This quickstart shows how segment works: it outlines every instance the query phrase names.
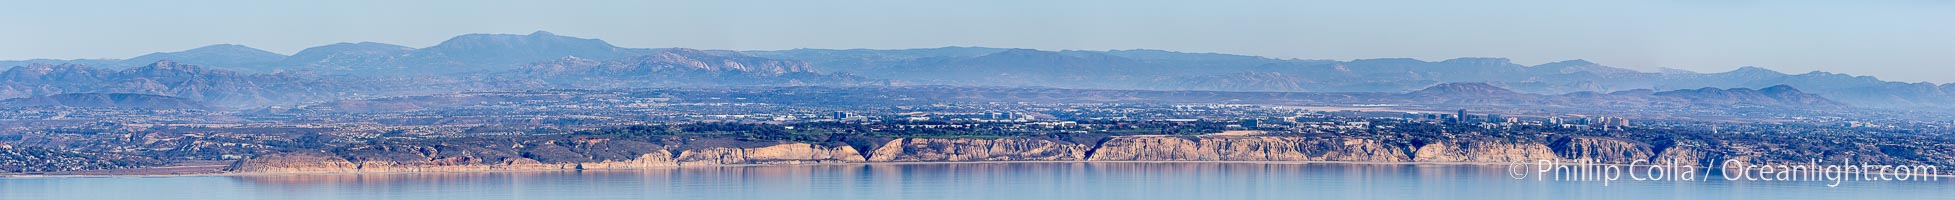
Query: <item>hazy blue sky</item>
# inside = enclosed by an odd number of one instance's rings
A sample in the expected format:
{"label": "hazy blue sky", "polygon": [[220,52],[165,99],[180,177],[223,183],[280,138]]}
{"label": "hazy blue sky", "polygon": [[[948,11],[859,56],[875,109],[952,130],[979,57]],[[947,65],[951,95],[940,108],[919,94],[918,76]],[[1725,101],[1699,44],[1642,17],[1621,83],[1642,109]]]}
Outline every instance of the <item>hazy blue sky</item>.
{"label": "hazy blue sky", "polygon": [[0,59],[53,58],[127,58],[150,52],[177,51],[217,43],[242,44],[288,55],[307,47],[340,42],[374,41],[422,48],[464,33],[527,33],[541,29],[564,35],[604,39],[620,46],[755,50],[803,48],[909,48],[971,46],[1098,50],[1142,48],[1255,55],[1280,58],[1337,59],[1400,57],[1436,60],[1458,57],[1506,57],[1527,65],[1570,59],[1585,59],[1608,65],[1650,71],[1662,66],[1712,73],[1742,66],[1759,66],[1796,74],[1816,70],[1878,76],[1888,80],[1950,82],[1955,76],[1955,3],[1940,1],[1754,1],[1689,0],[1633,2],[1575,1],[1392,1],[1332,2],[1261,0],[1150,1],[1144,0],[1077,1],[1013,0],[923,1],[891,0],[779,1],[718,0],[712,1],[634,1],[362,0],[302,1],[206,0],[125,2],[85,0],[38,1],[5,0],[0,21]]}

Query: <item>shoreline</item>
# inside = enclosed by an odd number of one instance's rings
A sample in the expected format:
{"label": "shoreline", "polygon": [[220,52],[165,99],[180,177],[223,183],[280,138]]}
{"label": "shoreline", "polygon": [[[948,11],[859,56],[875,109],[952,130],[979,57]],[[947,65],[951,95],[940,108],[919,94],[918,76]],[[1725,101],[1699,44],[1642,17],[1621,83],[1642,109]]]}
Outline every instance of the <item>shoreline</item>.
{"label": "shoreline", "polygon": [[712,168],[717,167],[757,167],[802,166],[885,165],[939,165],[962,164],[1006,164],[1029,163],[1078,163],[1082,164],[1105,163],[1175,163],[1198,164],[1341,164],[1364,165],[1505,165],[1511,163],[1444,162],[1382,162],[1360,161],[949,161],[945,162],[874,162],[828,163],[780,164],[748,164],[693,166],[679,166],[647,168],[597,169],[548,169],[526,170],[490,170],[456,171],[400,172],[332,172],[310,173],[241,173],[233,172],[178,174],[120,174],[104,175],[86,174],[72,175],[68,174],[48,175],[13,174],[0,174],[0,179],[13,178],[143,178],[166,177],[215,177],[238,176],[275,176],[298,175],[353,175],[376,174],[430,174],[453,173],[498,173],[521,172],[561,172],[584,171],[622,171],[656,169]]}
{"label": "shoreline", "polygon": [[[883,165],[944,165],[967,164],[1010,164],[1033,163],[1071,164],[1121,163],[1161,163],[1198,164],[1283,164],[1294,165],[1317,164],[1374,165],[1434,165],[1457,166],[1494,166],[1511,165],[1515,163],[1463,162],[1384,162],[1362,161],[948,161],[946,162],[867,162],[843,163],[772,164],[749,164],[694,166],[680,166],[645,168],[597,169],[548,169],[526,170],[489,170],[455,171],[401,172],[354,172],[294,173],[237,173],[233,172],[178,174],[129,174],[107,175],[34,175],[0,174],[0,179],[23,178],[153,178],[176,177],[235,177],[268,176],[321,175],[378,175],[401,174],[433,174],[546,172],[617,171],[664,169],[743,167],[821,166],[833,166],[856,165],[868,166]],[[1937,174],[1930,177],[1955,178],[1955,175]],[[1894,174],[1892,173],[1867,173],[1871,174]],[[1625,165],[1623,164],[1604,164],[1608,165]]]}

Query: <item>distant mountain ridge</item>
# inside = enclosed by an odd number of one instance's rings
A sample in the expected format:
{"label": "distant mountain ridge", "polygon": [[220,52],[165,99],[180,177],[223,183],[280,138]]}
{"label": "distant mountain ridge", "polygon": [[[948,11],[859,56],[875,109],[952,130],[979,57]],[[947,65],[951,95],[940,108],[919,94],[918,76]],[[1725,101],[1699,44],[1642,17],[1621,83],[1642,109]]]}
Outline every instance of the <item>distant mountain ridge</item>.
{"label": "distant mountain ridge", "polygon": [[1433,96],[1437,97],[1441,96],[1458,97],[1495,97],[1521,94],[1513,91],[1483,83],[1444,83],[1409,93],[1407,95],[1420,96]]}
{"label": "distant mountain ridge", "polygon": [[344,89],[327,89],[341,86],[341,82],[303,74],[249,74],[232,71],[207,68],[165,60],[140,67],[118,70],[103,69],[71,64],[57,65],[34,65],[12,68],[0,73],[0,98],[13,98],[74,93],[120,93],[170,96],[223,104],[259,105],[273,102],[311,100],[333,97]]}
{"label": "distant mountain ridge", "polygon": [[[1787,110],[1829,110],[1847,108],[1847,105],[1813,94],[1803,92],[1790,86],[1779,85],[1760,89],[1740,88],[1705,88],[1663,91],[1659,92],[1646,89],[1620,91],[1608,93],[1579,92],[1551,95],[1521,93],[1484,83],[1444,83],[1416,91],[1394,95],[1391,99],[1400,99],[1411,103],[1500,106],[1535,107],[1635,107],[1643,108],[1662,107],[1692,107],[1726,109],[1749,107],[1764,107]],[[1371,101],[1390,102],[1384,98]]]}
{"label": "distant mountain ridge", "polygon": [[[414,79],[439,79],[458,84],[474,81],[472,88],[546,84],[532,81],[578,82],[553,76],[585,75],[606,80],[636,76],[638,83],[723,85],[736,84],[786,85],[876,82],[933,85],[1050,87],[1092,89],[1185,90],[1312,92],[1411,92],[1446,83],[1482,83],[1520,93],[1553,94],[1639,90],[1665,91],[1704,88],[1765,88],[1786,85],[1852,106],[1895,108],[1955,108],[1955,83],[1944,84],[1891,82],[1871,77],[1822,72],[1788,74],[1757,67],[1742,67],[1728,72],[1702,73],[1677,70],[1646,72],[1612,67],[1583,60],[1571,60],[1530,66],[1517,64],[1503,58],[1462,58],[1434,61],[1400,58],[1361,59],[1348,61],[1283,59],[1215,53],[1190,53],[1159,50],[1063,51],[977,47],[956,47],[884,50],[858,49],[802,49],[767,51],[688,50],[616,47],[602,40],[572,37],[541,31],[525,34],[470,34],[458,36],[424,49],[372,42],[330,44],[311,48],[286,56],[238,45],[214,45],[177,52],[162,52],[126,59],[0,61],[15,66],[64,63],[124,70],[163,60],[237,72],[237,76],[278,73],[312,76],[349,75]],[[18,85],[0,91],[8,95],[47,94],[48,86]],[[112,72],[77,72],[41,78],[91,80],[99,77],[81,74]],[[513,70],[531,74],[511,76]],[[738,79],[717,82],[713,78]]]}
{"label": "distant mountain ridge", "polygon": [[430,75],[515,69],[531,63],[569,56],[593,59],[611,59],[649,53],[653,49],[627,48],[617,47],[601,40],[563,36],[544,31],[538,31],[527,35],[501,34],[470,34],[453,37],[437,45],[418,49],[398,45],[372,42],[338,43],[304,49],[290,56],[269,52],[237,44],[219,44],[175,52],[157,52],[127,59],[65,60],[44,59],[20,61],[0,61],[0,64],[19,66],[35,63],[74,63],[116,69],[138,67],[159,61],[167,60],[241,72],[268,73],[283,71],[314,71],[319,73],[387,76],[398,75]]}
{"label": "distant mountain ridge", "polygon": [[764,58],[733,51],[710,51],[691,49],[674,48],[658,50],[647,54],[599,61],[571,56],[567,56],[551,62],[539,62],[501,75],[508,79],[537,79],[564,87],[595,88],[620,88],[654,86],[793,86],[820,85],[886,85],[888,83],[845,74],[827,74],[814,72],[806,62]]}
{"label": "distant mountain ridge", "polygon": [[601,40],[563,36],[543,31],[538,31],[527,35],[499,34],[469,34],[454,37],[434,46],[416,49],[398,45],[366,42],[358,43],[341,43],[307,49],[275,64],[283,69],[317,71],[322,73],[379,76],[410,75],[437,75],[470,72],[485,72],[516,69],[532,63],[570,56],[591,59],[612,59],[648,53],[652,50],[617,47]]}
{"label": "distant mountain ridge", "polygon": [[1815,94],[1806,93],[1787,85],[1778,85],[1755,90],[1746,88],[1734,88],[1728,89],[1706,88],[1669,91],[1653,93],[1650,95],[1682,98],[1694,102],[1713,104],[1751,104],[1774,105],[1787,105],[1823,108],[1834,108],[1845,107],[1845,105]]}
{"label": "distant mountain ridge", "polygon": [[325,71],[349,71],[356,70],[356,66],[387,66],[397,61],[415,48],[391,44],[368,42],[358,43],[338,43],[304,49],[281,61],[277,64],[296,69],[305,69]]}
{"label": "distant mountain ridge", "polygon": [[162,109],[178,109],[201,110],[210,108],[201,102],[184,98],[158,95],[121,93],[67,93],[51,95],[12,99],[0,100],[0,106],[13,107],[29,107],[46,106],[69,107],[100,108]]}
{"label": "distant mountain ridge", "polygon": [[242,69],[256,69],[263,68],[269,63],[277,62],[286,58],[288,56],[240,45],[232,44],[218,44],[177,52],[161,52],[148,54],[124,60],[119,64],[123,66],[139,66],[162,61],[190,61],[200,65]]}
{"label": "distant mountain ridge", "polygon": [[363,69],[358,65],[333,63],[319,66],[329,66],[351,68],[351,72],[370,75],[387,75],[374,73],[389,69],[415,74],[438,74],[475,71],[489,71],[515,69],[533,62],[571,56],[583,58],[605,60],[650,53],[651,49],[633,49],[617,47],[601,40],[562,36],[543,31],[538,31],[527,35],[491,34],[469,34],[455,37],[434,46],[408,51],[394,62],[380,64],[390,68],[376,69]]}
{"label": "distant mountain ridge", "polygon": [[[1415,91],[1442,83],[1465,82],[1483,83],[1523,93],[1554,94],[1577,92],[1607,92],[1642,89],[1657,90],[1676,90],[1702,88],[1765,88],[1780,85],[1792,86],[1854,106],[1899,108],[1916,107],[1955,108],[1955,84],[1907,83],[1884,81],[1871,77],[1822,72],[1788,74],[1757,67],[1742,67],[1729,72],[1703,73],[1675,70],[1644,72],[1612,67],[1583,60],[1570,60],[1531,66],[1515,64],[1505,58],[1459,58],[1434,62],[1403,58],[1362,59],[1347,61],[1278,59],[1208,53],[1188,53],[1154,50],[1081,51],[1046,51],[1068,58],[1038,57],[1021,58],[1015,61],[955,62],[983,58],[1007,51],[1017,55],[1033,55],[1035,50],[964,47],[929,49],[875,50],[840,50],[806,49],[750,52],[760,56],[810,61],[817,70],[858,73],[866,77],[911,81],[926,84],[1018,86],[1117,89],[1316,92],[1400,92]],[[1122,58],[1096,63],[1064,62],[1033,62],[1041,60],[1094,60],[1095,55],[1110,55]],[[973,70],[963,72],[977,75],[944,75],[943,71],[916,70],[950,66]],[[1030,76],[1007,76],[1027,73],[1062,73],[1077,78],[1071,79]]]}

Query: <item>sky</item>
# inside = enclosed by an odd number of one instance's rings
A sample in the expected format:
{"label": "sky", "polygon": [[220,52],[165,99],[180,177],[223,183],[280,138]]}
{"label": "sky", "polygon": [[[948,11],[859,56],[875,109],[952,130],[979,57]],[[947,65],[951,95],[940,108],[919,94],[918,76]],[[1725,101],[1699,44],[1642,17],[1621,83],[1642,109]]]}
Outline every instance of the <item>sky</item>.
{"label": "sky", "polygon": [[993,0],[665,1],[362,0],[300,1],[216,0],[142,1],[63,0],[59,1],[0,0],[0,28],[0,60],[43,58],[127,58],[153,52],[179,51],[214,44],[240,44],[287,55],[309,47],[341,42],[380,42],[416,47],[430,46],[457,35],[472,33],[525,34],[543,29],[560,35],[602,39],[619,46],[648,48],[667,47],[743,50],[773,50],[803,48],[847,49],[852,48],[888,49],[972,46],[1065,50],[1157,49],[1190,52],[1212,52],[1282,58],[1316,59],[1411,58],[1434,61],[1460,57],[1503,57],[1528,65],[1575,59],[1645,71],[1668,68],[1717,73],[1749,65],[1797,74],[1815,70],[1873,76],[1894,81],[1955,83],[1955,24],[1955,1],[1658,0],[1654,1],[1421,1],[1399,0],[1357,1],[1239,0],[1169,1],[1137,0]]}

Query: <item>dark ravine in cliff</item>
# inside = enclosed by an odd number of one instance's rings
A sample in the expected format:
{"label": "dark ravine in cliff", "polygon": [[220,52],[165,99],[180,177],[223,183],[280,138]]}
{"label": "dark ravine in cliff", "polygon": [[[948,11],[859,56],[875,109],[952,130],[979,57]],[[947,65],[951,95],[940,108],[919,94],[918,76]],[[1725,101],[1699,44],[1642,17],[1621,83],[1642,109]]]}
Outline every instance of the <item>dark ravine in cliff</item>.
{"label": "dark ravine in cliff", "polygon": [[[1566,162],[1626,163],[1637,160],[1678,160],[1700,165],[1716,158],[1753,159],[1736,157],[1724,157],[1700,147],[1673,147],[1657,150],[1651,145],[1624,139],[1589,137],[1570,137],[1547,142],[1516,140],[1469,140],[1438,142],[1417,145],[1360,138],[1338,137],[1258,136],[1142,136],[1113,136],[1092,145],[1044,139],[1024,138],[975,139],[971,138],[898,138],[864,152],[852,146],[784,142],[750,147],[684,147],[620,141],[593,140],[564,145],[577,148],[604,147],[605,152],[560,147],[555,144],[540,147],[516,145],[522,152],[495,153],[491,150],[460,148],[450,146],[387,150],[412,155],[335,155],[323,152],[293,152],[262,155],[238,161],[226,170],[236,173],[325,173],[544,170],[619,169],[696,166],[824,164],[843,163],[1031,161],[1221,161],[1427,163],[1505,163],[1550,160]],[[546,154],[567,152],[568,158],[541,156]],[[1796,163],[1801,161],[1754,160],[1769,163]]]}

